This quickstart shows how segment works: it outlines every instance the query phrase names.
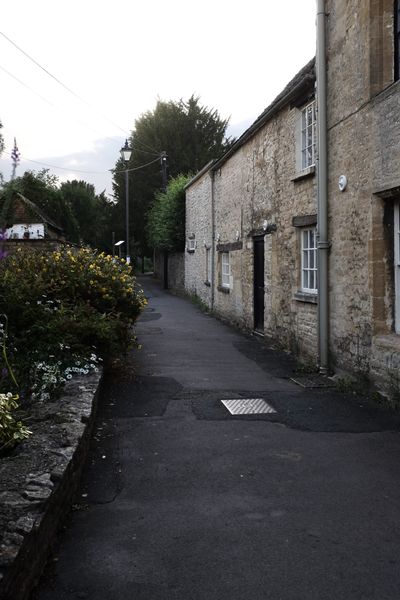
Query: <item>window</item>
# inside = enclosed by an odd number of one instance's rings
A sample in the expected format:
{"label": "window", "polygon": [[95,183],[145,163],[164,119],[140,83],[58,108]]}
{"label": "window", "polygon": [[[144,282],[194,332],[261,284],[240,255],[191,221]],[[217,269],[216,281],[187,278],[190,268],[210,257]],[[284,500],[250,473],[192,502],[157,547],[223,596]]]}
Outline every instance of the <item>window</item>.
{"label": "window", "polygon": [[395,57],[394,74],[395,80],[400,79],[400,0],[395,0],[394,5],[394,59]]}
{"label": "window", "polygon": [[221,256],[221,286],[224,288],[230,288],[230,271],[229,252],[223,252]]}
{"label": "window", "polygon": [[301,171],[315,165],[316,132],[316,119],[315,100],[301,110]]}
{"label": "window", "polygon": [[316,227],[303,229],[301,233],[301,289],[303,292],[316,294],[317,290],[317,258],[316,235]]}
{"label": "window", "polygon": [[195,251],[196,247],[196,242],[195,238],[189,238],[187,244],[187,251],[192,253]]}
{"label": "window", "polygon": [[211,284],[211,249],[210,247],[206,247],[206,275],[205,282],[209,284],[210,282]]}
{"label": "window", "polygon": [[394,204],[394,270],[395,296],[395,329],[396,333],[400,334],[400,207],[400,201],[396,201]]}

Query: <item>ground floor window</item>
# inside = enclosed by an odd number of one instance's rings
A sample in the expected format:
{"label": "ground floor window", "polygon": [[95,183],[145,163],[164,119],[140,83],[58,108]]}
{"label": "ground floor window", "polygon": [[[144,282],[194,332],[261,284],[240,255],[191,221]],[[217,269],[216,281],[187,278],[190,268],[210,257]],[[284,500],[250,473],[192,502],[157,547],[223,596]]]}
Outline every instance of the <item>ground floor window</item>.
{"label": "ground floor window", "polygon": [[222,252],[221,257],[221,286],[224,288],[230,288],[230,259],[229,252]]}
{"label": "ground floor window", "polygon": [[301,230],[301,292],[317,294],[317,256],[316,233],[316,227],[312,227]]}
{"label": "ground floor window", "polygon": [[206,272],[205,281],[208,284],[212,283],[211,282],[211,249],[210,247],[206,247],[205,260],[205,270]]}

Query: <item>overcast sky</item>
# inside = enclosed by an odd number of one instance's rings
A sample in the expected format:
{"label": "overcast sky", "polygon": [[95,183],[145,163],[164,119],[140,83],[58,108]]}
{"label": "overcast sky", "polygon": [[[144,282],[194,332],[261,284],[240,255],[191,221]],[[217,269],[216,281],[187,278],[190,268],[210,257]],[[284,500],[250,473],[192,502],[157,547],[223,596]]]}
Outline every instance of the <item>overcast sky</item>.
{"label": "overcast sky", "polygon": [[[48,164],[66,169],[49,168],[60,180],[83,179],[96,185],[97,191],[111,193],[111,175],[108,170],[115,165],[121,145],[134,126],[134,120],[146,111],[154,109],[158,98],[165,100],[188,99],[193,93],[200,96],[201,104],[217,109],[223,118],[230,117],[231,134],[238,135],[243,132],[315,53],[315,0],[246,0],[204,0],[195,3],[188,0],[154,0],[150,2],[131,0],[71,0],[61,3],[50,0],[22,0],[4,3],[1,10],[0,34],[0,114],[6,146],[0,162],[0,171],[8,180],[11,169],[10,154],[15,136],[23,159],[17,171],[18,176],[26,169],[39,170]],[[9,39],[63,84],[58,83],[14,46]]]}

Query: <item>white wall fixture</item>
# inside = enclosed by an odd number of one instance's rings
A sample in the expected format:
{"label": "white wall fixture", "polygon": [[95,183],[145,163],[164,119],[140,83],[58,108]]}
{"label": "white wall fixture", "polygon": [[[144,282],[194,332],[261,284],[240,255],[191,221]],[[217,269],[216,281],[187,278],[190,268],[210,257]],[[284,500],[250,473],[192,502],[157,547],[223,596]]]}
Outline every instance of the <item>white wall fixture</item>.
{"label": "white wall fixture", "polygon": [[338,180],[338,183],[339,191],[344,192],[347,186],[347,178],[345,175],[341,175]]}

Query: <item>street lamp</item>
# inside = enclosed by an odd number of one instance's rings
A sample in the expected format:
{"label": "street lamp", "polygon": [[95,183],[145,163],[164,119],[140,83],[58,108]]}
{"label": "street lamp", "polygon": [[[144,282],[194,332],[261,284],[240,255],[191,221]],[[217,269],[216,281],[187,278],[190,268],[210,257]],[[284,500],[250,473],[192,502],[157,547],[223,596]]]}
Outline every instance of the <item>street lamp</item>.
{"label": "street lamp", "polygon": [[124,242],[124,240],[121,240],[114,244],[115,247],[118,247],[119,253],[119,258],[121,258],[121,247]]}
{"label": "street lamp", "polygon": [[120,150],[122,158],[126,165],[125,176],[125,183],[126,205],[126,261],[129,265],[130,261],[129,235],[129,188],[128,165],[129,161],[131,157],[132,151],[128,144],[128,140],[125,141],[125,146]]}

